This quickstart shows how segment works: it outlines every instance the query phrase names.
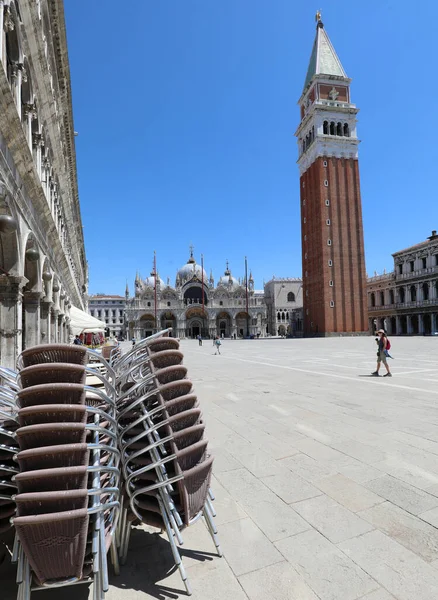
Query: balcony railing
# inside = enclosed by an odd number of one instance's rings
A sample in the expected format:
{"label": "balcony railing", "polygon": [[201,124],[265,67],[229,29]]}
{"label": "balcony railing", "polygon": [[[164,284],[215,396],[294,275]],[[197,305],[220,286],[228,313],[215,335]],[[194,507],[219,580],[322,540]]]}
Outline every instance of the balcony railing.
{"label": "balcony railing", "polygon": [[426,275],[431,275],[438,274],[438,265],[434,266],[420,269],[417,269],[408,273],[396,273],[396,281],[428,276]]}

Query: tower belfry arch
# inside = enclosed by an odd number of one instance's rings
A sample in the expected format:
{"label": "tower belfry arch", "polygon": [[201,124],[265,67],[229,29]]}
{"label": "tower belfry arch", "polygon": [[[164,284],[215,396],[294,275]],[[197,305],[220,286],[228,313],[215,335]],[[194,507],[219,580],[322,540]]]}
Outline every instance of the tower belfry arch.
{"label": "tower belfry arch", "polygon": [[296,132],[299,153],[301,216],[304,310],[304,333],[308,335],[334,335],[342,333],[367,333],[366,279],[358,155],[357,118],[358,108],[350,100],[350,81],[324,27],[320,10],[316,15],[316,33],[302,93],[299,101],[301,121]]}

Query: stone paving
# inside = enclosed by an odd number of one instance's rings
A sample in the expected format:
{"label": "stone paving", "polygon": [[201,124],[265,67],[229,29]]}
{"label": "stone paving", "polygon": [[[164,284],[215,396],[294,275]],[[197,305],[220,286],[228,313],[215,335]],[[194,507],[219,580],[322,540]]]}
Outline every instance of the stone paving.
{"label": "stone paving", "polygon": [[[438,591],[438,338],[393,338],[393,379],[369,377],[375,366],[375,344],[372,338],[343,338],[339,339],[223,341],[221,356],[215,356],[211,342],[182,342],[182,349],[205,414],[208,438],[216,458],[213,485],[219,534],[225,557],[218,558],[204,524],[198,523],[184,532],[183,560],[192,584],[194,600],[248,600],[436,600]],[[123,567],[119,577],[112,576],[107,600],[174,599],[185,594],[178,573],[174,572],[169,545],[163,536],[138,528],[133,533],[127,565]],[[88,588],[75,587],[61,591],[38,592],[38,600],[57,598],[80,600],[88,598]],[[13,569],[6,565],[0,568],[3,600],[14,599]]]}

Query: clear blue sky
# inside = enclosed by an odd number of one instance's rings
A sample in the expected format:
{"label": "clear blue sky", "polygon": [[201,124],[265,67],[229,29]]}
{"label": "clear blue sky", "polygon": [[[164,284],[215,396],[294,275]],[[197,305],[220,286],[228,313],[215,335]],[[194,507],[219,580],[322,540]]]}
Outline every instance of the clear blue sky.
{"label": "clear blue sky", "polygon": [[81,206],[90,272],[90,292],[123,293],[128,278],[131,292],[137,268],[145,278],[150,273],[154,248],[161,277],[170,276],[173,283],[177,268],[187,261],[189,242],[194,243],[196,259],[203,253],[206,267],[218,278],[228,257],[234,275],[242,276],[246,254],[258,288],[272,276],[301,276],[299,185],[295,132],[299,115],[297,101],[301,93],[315,33],[314,13],[321,7],[325,27],[348,75],[353,78],[352,99],[359,107],[360,162],[367,270],[371,274],[392,268],[391,253],[425,239],[438,225],[436,189],[437,155],[435,143],[437,81],[435,76],[436,46],[433,25],[437,6],[433,2],[329,0],[315,4],[283,0],[135,0],[126,4],[115,0],[65,0],[65,4],[72,83]]}

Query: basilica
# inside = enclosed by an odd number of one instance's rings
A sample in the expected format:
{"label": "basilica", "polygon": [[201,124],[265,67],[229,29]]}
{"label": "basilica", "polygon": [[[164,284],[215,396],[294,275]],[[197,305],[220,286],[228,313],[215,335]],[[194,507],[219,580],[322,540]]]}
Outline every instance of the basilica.
{"label": "basilica", "polygon": [[268,322],[268,314],[264,290],[255,290],[251,272],[247,280],[234,278],[227,262],[225,271],[216,283],[212,273],[208,274],[196,261],[191,250],[189,260],[178,270],[173,287],[168,279],[166,284],[154,270],[148,278],[142,279],[137,275],[135,282],[135,295],[130,299],[128,287],[126,291],[126,315],[127,331],[130,338],[139,340],[151,334],[158,329],[171,328],[173,336],[181,338],[194,338],[200,335],[205,338],[223,337],[234,338],[251,336],[256,337],[265,337],[269,331]]}

